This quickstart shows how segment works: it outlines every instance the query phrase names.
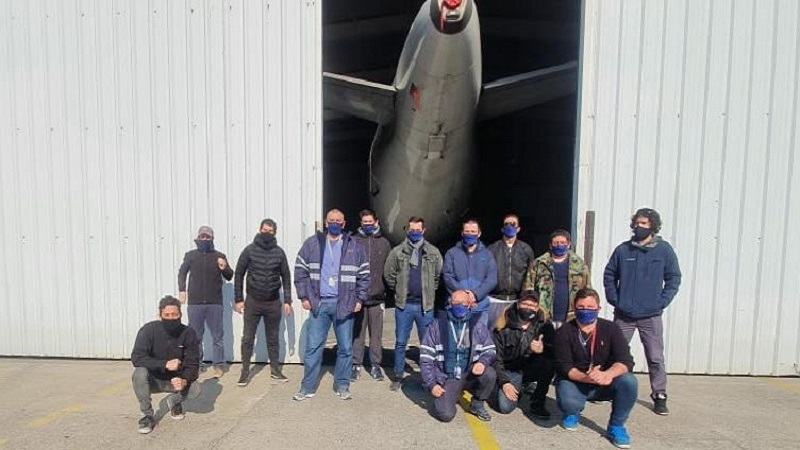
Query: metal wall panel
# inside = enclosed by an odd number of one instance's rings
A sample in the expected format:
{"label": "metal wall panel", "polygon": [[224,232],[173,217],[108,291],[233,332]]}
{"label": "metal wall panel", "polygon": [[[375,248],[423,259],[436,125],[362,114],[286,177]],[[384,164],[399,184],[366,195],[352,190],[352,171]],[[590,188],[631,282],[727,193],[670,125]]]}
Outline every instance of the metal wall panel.
{"label": "metal wall panel", "polygon": [[[156,317],[159,297],[177,291],[177,270],[200,224],[209,224],[215,228],[216,245],[234,263],[264,217],[272,217],[279,223],[278,238],[293,265],[294,256],[321,216],[321,5],[317,2],[249,0],[0,0],[0,233],[7,242],[0,272],[0,355],[22,355],[113,358],[128,358],[138,327]],[[305,315],[297,305],[283,335],[288,361],[297,361],[297,335]],[[226,308],[227,358],[238,357],[241,318]],[[233,288],[225,287],[226,300],[231,300]]]}
{"label": "metal wall panel", "polygon": [[[683,373],[797,375],[800,358],[800,296],[795,295],[796,269],[800,264],[800,236],[795,232],[800,224],[800,161],[797,143],[800,84],[800,4],[793,0],[647,0],[585,0],[577,199],[577,241],[582,247],[585,235],[584,218],[587,211],[596,211],[592,283],[602,287],[602,271],[615,246],[629,237],[629,217],[638,207],[649,206],[659,210],[665,220],[662,235],[676,248],[684,276],[679,294],[665,315],[668,371]],[[639,369],[646,368],[640,344],[633,345]]]}

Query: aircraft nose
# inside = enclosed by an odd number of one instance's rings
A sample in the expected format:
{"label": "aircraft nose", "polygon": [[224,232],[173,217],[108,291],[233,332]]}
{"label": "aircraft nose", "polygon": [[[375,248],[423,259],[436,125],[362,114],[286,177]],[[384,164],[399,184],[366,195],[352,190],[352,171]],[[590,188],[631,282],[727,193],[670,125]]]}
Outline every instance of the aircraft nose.
{"label": "aircraft nose", "polygon": [[454,9],[458,8],[461,4],[463,0],[444,0],[443,5],[450,9]]}
{"label": "aircraft nose", "polygon": [[461,32],[471,17],[473,7],[472,0],[429,0],[431,17],[438,30],[444,33],[451,34]]}

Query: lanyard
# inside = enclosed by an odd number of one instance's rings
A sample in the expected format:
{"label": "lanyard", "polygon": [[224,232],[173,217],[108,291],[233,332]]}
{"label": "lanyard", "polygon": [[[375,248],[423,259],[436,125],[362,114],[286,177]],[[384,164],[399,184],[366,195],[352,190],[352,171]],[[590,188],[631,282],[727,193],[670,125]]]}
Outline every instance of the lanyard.
{"label": "lanyard", "polygon": [[[578,329],[578,337],[585,355],[589,358],[589,362],[590,370],[593,365],[593,357],[596,343],[596,339],[597,329],[594,330],[587,339],[584,339],[580,329]],[[590,343],[590,347],[587,352],[586,345],[588,343]]]}
{"label": "lanyard", "polygon": [[467,323],[464,323],[459,336],[456,335],[455,327],[454,327],[452,322],[449,322],[450,327],[453,335],[454,340],[456,340],[457,344],[457,349],[462,346],[465,336],[467,327]]}

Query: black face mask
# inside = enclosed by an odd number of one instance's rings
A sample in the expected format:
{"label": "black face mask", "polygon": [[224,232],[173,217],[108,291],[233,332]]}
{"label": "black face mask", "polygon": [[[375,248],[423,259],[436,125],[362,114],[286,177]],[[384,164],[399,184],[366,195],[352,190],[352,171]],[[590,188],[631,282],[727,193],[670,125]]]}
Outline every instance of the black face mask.
{"label": "black face mask", "polygon": [[639,226],[636,226],[633,230],[633,237],[636,242],[640,242],[646,239],[651,236],[653,232],[651,228],[647,228]]}
{"label": "black face mask", "polygon": [[204,240],[197,239],[195,242],[199,251],[205,253],[209,253],[214,251],[214,245],[213,240]]}
{"label": "black face mask", "polygon": [[530,321],[536,318],[538,312],[534,310],[529,308],[518,308],[518,315],[521,319],[526,321]]}
{"label": "black face mask", "polygon": [[180,319],[163,319],[162,317],[161,321],[162,325],[167,333],[171,336],[176,337],[181,333],[183,327]]}

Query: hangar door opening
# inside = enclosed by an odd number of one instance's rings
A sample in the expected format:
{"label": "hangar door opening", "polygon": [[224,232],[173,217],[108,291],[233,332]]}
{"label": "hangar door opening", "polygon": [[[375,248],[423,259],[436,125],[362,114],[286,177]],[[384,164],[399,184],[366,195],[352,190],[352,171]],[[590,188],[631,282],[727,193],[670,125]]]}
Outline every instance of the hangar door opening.
{"label": "hangar door opening", "polygon": [[[436,243],[445,250],[457,239],[459,220],[467,216],[479,218],[483,226],[483,240],[488,243],[499,238],[503,213],[517,212],[524,228],[520,237],[532,245],[538,255],[546,249],[547,235],[555,228],[570,228],[573,223],[572,211],[577,107],[577,64],[580,40],[581,0],[513,0],[501,1],[444,0],[379,2],[356,0],[335,0],[323,2],[323,71],[346,76],[337,81],[367,86],[373,99],[385,92],[371,87],[369,82],[392,87],[406,82],[393,104],[398,108],[389,123],[379,128],[380,110],[361,111],[362,117],[369,116],[374,120],[365,120],[332,107],[327,83],[324,87],[323,172],[324,208],[342,207],[348,219],[348,229],[357,228],[357,212],[387,193],[371,176],[371,145],[387,139],[386,133],[376,138],[376,131],[390,129],[395,140],[402,143],[401,123],[410,121],[398,104],[407,103],[415,115],[425,108],[431,91],[430,82],[420,100],[413,80],[394,80],[399,65],[423,68],[413,76],[437,70],[435,66],[475,56],[468,44],[441,50],[433,61],[417,54],[402,62],[403,44],[414,39],[433,41],[433,36],[408,35],[417,15],[425,15],[432,24],[452,36],[469,32],[469,26],[458,27],[456,19],[468,16],[479,21],[479,87],[484,86],[476,106],[467,99],[459,103],[441,93],[440,114],[463,114],[465,109],[475,106],[475,118],[467,141],[459,141],[460,151],[473,144],[473,160],[467,165],[445,167],[442,178],[456,177],[465,192],[458,191],[453,187],[414,191],[424,216],[425,202],[441,202],[451,221]],[[539,72],[522,80],[535,87],[530,106],[517,105],[508,112],[482,117],[487,83],[558,66],[567,67],[559,85],[542,84]],[[450,151],[432,134],[418,151],[447,161],[438,151]],[[523,86],[519,99],[531,93]],[[463,195],[463,202],[446,202]],[[525,84],[512,80],[509,85]]]}

